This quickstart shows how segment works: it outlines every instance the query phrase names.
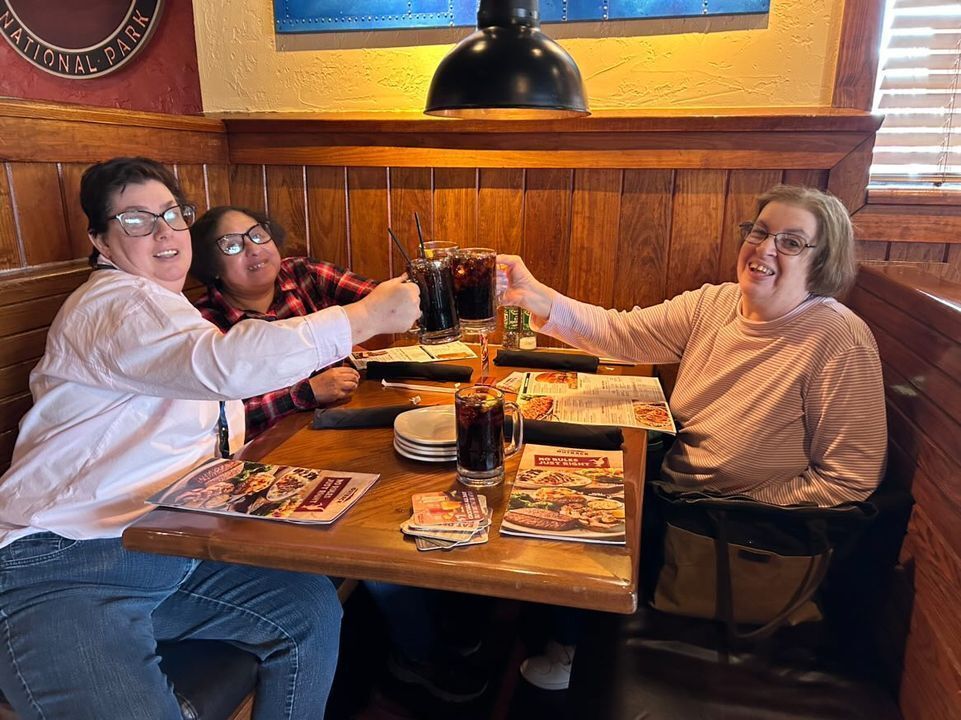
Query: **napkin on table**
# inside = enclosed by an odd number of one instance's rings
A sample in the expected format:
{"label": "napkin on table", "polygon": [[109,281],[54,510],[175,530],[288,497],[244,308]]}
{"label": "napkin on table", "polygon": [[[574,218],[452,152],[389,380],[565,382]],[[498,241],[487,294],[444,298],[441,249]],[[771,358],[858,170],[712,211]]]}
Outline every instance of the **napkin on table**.
{"label": "napkin on table", "polygon": [[540,351],[517,351],[500,349],[494,360],[494,365],[560,370],[595,373],[598,369],[599,357],[583,354]]}
{"label": "napkin on table", "polygon": [[395,362],[382,362],[372,361],[367,363],[366,370],[366,376],[369,380],[414,378],[441,381],[470,382],[472,368],[468,366],[451,365],[439,363]]}
{"label": "napkin on table", "polygon": [[[603,450],[619,450],[624,440],[621,428],[614,426],[602,426],[546,421],[524,420],[524,443]],[[512,421],[509,417],[505,422],[505,437],[511,437],[512,429]]]}
{"label": "napkin on table", "polygon": [[394,419],[402,413],[415,408],[408,402],[404,404],[377,407],[359,408],[322,408],[315,410],[311,428],[316,429],[341,429],[379,427],[389,427],[393,426]]}

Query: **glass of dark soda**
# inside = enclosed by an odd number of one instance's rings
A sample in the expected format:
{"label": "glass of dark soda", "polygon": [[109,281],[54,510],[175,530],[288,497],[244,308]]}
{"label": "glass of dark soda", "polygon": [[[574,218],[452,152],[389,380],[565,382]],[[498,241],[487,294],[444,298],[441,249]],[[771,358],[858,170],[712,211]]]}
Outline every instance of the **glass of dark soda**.
{"label": "glass of dark soda", "polygon": [[452,273],[450,256],[437,254],[431,259],[413,258],[409,270],[412,280],[418,284],[420,291],[420,301],[421,317],[418,322],[419,328],[419,341],[423,344],[439,344],[458,340],[461,335],[458,317],[454,302]]}
{"label": "glass of dark soda", "polygon": [[[457,471],[460,482],[471,487],[488,487],[497,485],[504,480],[504,459],[514,454],[523,447],[523,418],[515,403],[505,402],[503,392],[488,386],[476,385],[459,389],[455,394],[456,435],[457,443]],[[506,411],[514,415],[511,443],[505,447],[504,422]]]}
{"label": "glass of dark soda", "polygon": [[467,333],[477,334],[493,332],[496,326],[496,281],[495,266],[496,252],[489,248],[462,248],[453,252],[453,261],[452,265],[455,301],[462,328]]}

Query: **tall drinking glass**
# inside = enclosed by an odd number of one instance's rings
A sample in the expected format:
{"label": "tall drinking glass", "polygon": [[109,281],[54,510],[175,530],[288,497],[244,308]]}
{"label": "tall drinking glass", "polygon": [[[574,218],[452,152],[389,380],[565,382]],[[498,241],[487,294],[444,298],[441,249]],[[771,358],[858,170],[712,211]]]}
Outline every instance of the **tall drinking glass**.
{"label": "tall drinking glass", "polygon": [[461,248],[453,253],[453,274],[455,303],[463,332],[475,334],[486,334],[494,331],[496,327],[495,250],[487,248]]}
{"label": "tall drinking glass", "polygon": [[428,241],[424,243],[424,247],[425,257],[429,259],[433,259],[437,257],[450,256],[460,247],[455,243],[447,241],[438,241]]}
{"label": "tall drinking glass", "polygon": [[[504,460],[518,451],[523,445],[523,417],[514,403],[505,402],[503,392],[488,386],[477,385],[462,388],[455,393],[455,403],[458,480],[469,487],[488,487],[498,485],[504,479]],[[511,444],[505,447],[504,426],[505,411],[510,411],[514,417]]]}
{"label": "tall drinking glass", "polygon": [[409,271],[420,290],[420,301],[421,317],[418,322],[419,328],[419,342],[429,345],[451,342],[460,338],[460,328],[453,295],[453,285],[450,256],[438,254],[434,259],[416,258],[412,259]]}

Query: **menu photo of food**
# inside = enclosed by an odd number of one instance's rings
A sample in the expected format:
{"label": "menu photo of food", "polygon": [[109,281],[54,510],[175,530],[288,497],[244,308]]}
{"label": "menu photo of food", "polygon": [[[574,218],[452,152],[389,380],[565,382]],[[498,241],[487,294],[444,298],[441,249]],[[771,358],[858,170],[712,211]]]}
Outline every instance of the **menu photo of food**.
{"label": "menu photo of food", "polygon": [[659,382],[656,378],[646,377],[597,375],[571,372],[529,372],[524,374],[518,393],[517,403],[525,419],[554,421],[592,425],[610,425],[624,427],[636,427],[670,433],[676,433],[676,427]]}
{"label": "menu photo of food", "polygon": [[551,539],[625,545],[627,521],[624,500],[623,452],[557,447],[527,444],[512,486],[508,507],[500,526],[500,534]]}
{"label": "menu photo of food", "polygon": [[366,492],[380,476],[372,474],[352,473],[267,464],[227,459],[218,459],[208,461],[163,491],[149,498],[147,502],[160,506],[238,516],[255,517],[292,522],[326,524],[334,521]]}

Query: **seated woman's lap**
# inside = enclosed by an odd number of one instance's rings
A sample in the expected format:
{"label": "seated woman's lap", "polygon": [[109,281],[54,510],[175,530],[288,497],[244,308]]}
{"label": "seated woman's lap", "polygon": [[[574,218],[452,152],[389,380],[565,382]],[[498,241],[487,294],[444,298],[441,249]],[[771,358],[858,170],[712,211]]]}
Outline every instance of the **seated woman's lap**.
{"label": "seated woman's lap", "polygon": [[255,719],[320,717],[335,669],[341,608],[328,578],[124,551],[119,539],[75,541],[40,532],[0,549],[0,688],[23,717],[144,720],[180,719],[179,706],[158,664],[156,640],[198,638],[226,640],[260,657],[263,662]]}

